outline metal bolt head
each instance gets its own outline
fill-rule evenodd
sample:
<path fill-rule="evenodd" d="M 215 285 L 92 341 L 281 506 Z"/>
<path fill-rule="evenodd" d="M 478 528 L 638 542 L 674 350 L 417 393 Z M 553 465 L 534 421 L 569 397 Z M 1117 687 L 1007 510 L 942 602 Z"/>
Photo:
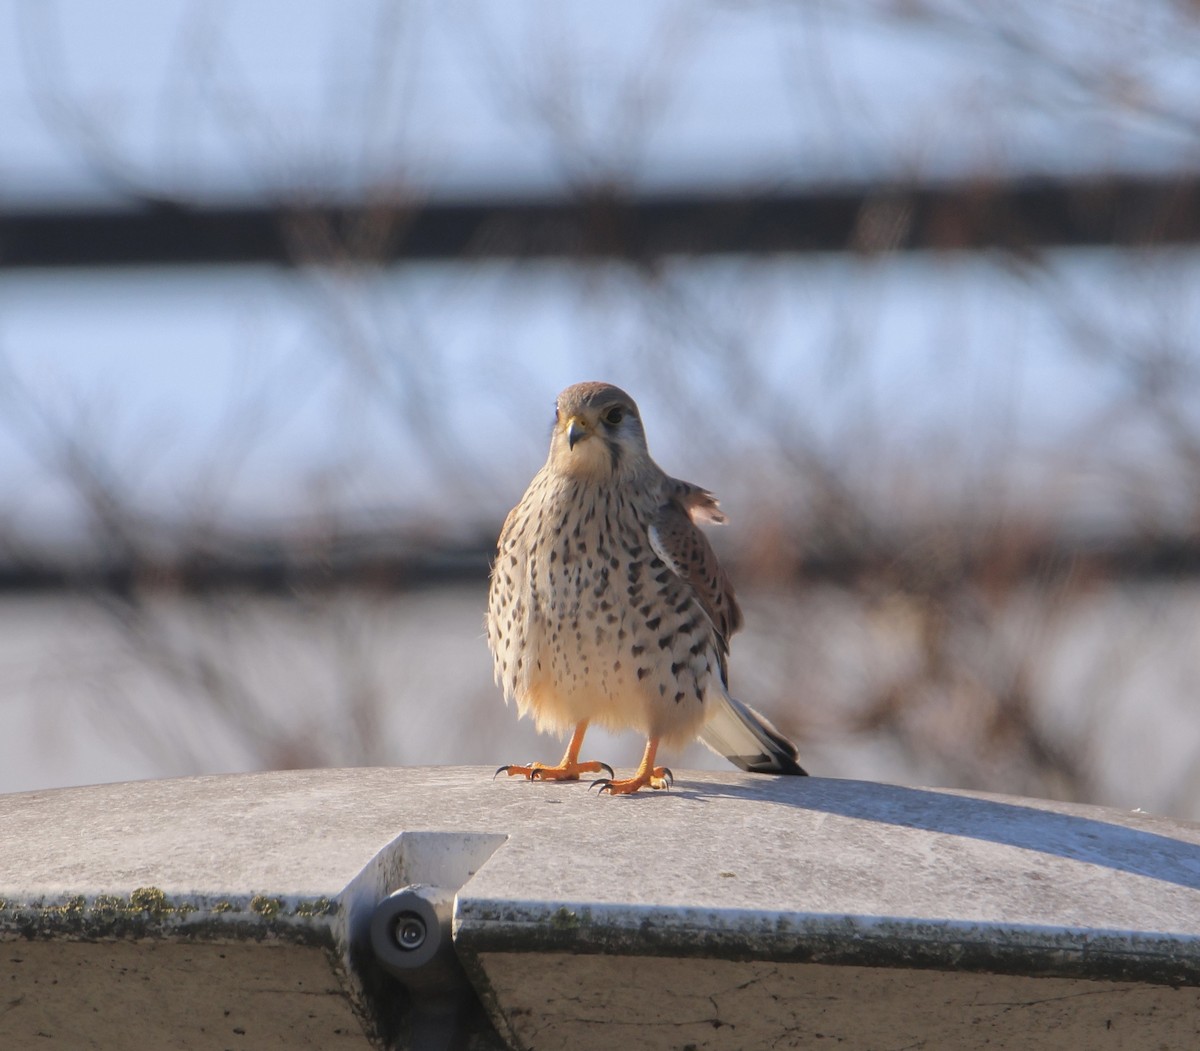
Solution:
<path fill-rule="evenodd" d="M 410 952 L 419 949 L 426 939 L 428 934 L 425 922 L 422 917 L 413 912 L 404 912 L 397 917 L 394 930 L 395 941 L 402 950 Z"/>

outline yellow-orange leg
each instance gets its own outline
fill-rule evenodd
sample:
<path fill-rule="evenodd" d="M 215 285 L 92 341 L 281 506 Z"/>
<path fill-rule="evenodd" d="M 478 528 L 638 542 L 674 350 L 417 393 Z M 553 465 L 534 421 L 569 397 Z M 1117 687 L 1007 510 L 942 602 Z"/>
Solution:
<path fill-rule="evenodd" d="M 599 793 L 622 794 L 631 794 L 637 792 L 640 788 L 648 786 L 653 789 L 668 789 L 673 781 L 673 775 L 668 768 L 653 766 L 659 742 L 659 738 L 653 737 L 648 740 L 641 764 L 633 777 L 624 780 L 603 779 L 593 782 L 592 787 L 599 787 Z"/>
<path fill-rule="evenodd" d="M 498 768 L 494 777 L 503 772 L 510 776 L 521 776 L 531 780 L 544 780 L 565 781 L 578 780 L 581 773 L 598 773 L 603 770 L 608 772 L 610 779 L 614 774 L 613 768 L 604 763 L 593 761 L 579 762 L 578 757 L 589 720 L 583 720 L 576 726 L 561 762 L 556 766 L 548 766 L 538 763 L 532 763 L 526 766 L 516 765 L 506 765 Z"/>

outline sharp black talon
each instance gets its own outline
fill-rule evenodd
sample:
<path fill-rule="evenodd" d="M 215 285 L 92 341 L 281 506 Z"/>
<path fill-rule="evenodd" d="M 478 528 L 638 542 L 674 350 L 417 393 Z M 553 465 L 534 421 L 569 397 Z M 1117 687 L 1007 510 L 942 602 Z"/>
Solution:
<path fill-rule="evenodd" d="M 511 768 L 511 764 L 501 765 L 503 766 L 498 767 L 493 776 L 494 781 L 502 772 L 506 772 Z"/>
<path fill-rule="evenodd" d="M 529 775 L 528 780 L 532 781 L 540 779 L 539 775 L 541 771 L 537 768 L 531 766 Z"/>
<path fill-rule="evenodd" d="M 615 772 L 612 767 L 605 763 L 601 762 L 598 765 L 607 772 L 610 780 L 615 777 Z"/>
<path fill-rule="evenodd" d="M 589 791 L 593 788 L 600 786 L 598 794 L 602 794 L 612 783 L 611 779 L 599 779 L 592 782 L 589 786 Z"/>
<path fill-rule="evenodd" d="M 674 776 L 672 771 L 668 768 L 663 768 L 663 776 L 669 786 L 674 784 Z"/>

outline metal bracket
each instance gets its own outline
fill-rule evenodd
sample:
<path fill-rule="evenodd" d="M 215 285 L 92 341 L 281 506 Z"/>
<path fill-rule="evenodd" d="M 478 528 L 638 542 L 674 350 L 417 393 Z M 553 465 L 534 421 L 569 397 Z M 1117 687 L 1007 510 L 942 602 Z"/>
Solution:
<path fill-rule="evenodd" d="M 410 995 L 412 1010 L 410 1038 L 412 1048 L 445 1051 L 465 1046 L 465 1021 L 475 1000 L 474 993 L 458 961 L 453 942 L 451 926 L 456 890 L 414 883 L 395 891 L 376 905 L 369 926 L 371 947 L 380 966 L 405 986 Z"/>
<path fill-rule="evenodd" d="M 456 890 L 413 883 L 396 891 L 376 905 L 370 921 L 370 936 L 372 948 L 381 966 L 405 985 L 426 990 L 442 989 L 448 991 L 466 982 L 454 952 L 451 925 Z"/>

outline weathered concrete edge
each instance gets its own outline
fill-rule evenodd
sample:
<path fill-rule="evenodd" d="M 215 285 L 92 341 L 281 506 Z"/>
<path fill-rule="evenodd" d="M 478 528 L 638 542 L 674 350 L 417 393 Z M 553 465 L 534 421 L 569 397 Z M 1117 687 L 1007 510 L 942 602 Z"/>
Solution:
<path fill-rule="evenodd" d="M 336 898 L 275 897 L 263 894 L 210 897 L 187 895 L 170 896 L 154 886 L 135 888 L 126 896 L 111 894 L 65 894 L 58 896 L 0 900 L 0 941 L 46 939 L 96 940 L 118 938 L 179 938 L 221 941 L 270 939 L 288 943 L 335 948 L 335 926 L 340 906 Z"/>
<path fill-rule="evenodd" d="M 362 886 L 393 872 L 400 864 L 401 835 L 381 848 L 348 886 L 333 896 L 230 894 L 215 896 L 180 893 L 169 895 L 155 886 L 138 887 L 127 895 L 107 893 L 40 896 L 29 894 L 0 900 L 0 944 L 22 941 L 103 942 L 153 940 L 218 945 L 248 942 L 319 950 L 326 956 L 331 971 L 363 1028 L 364 1037 L 375 1046 L 385 1046 L 389 1018 L 380 1014 L 376 988 L 379 980 L 366 965 L 356 929 L 362 925 Z"/>
<path fill-rule="evenodd" d="M 418 881 L 457 889 L 509 838 L 501 833 L 418 831 L 400 832 L 377 849 L 345 886 L 331 885 L 321 897 L 269 892 L 202 894 L 172 888 L 170 893 L 157 886 L 124 887 L 81 893 L 69 887 L 8 889 L 0 901 L 0 943 L 69 941 L 95 943 L 129 940 L 153 940 L 215 945 L 250 942 L 322 950 L 370 1041 L 388 1046 L 404 1021 L 405 1001 L 391 978 L 384 975 L 371 952 L 367 927 L 376 904 L 397 888 Z"/>
<path fill-rule="evenodd" d="M 671 957 L 690 957 L 958 971 L 1129 982 L 1175 986 L 1200 986 L 1200 937 L 1152 932 L 953 922 L 916 918 L 843 915 L 759 913 L 747 910 L 688 911 L 568 902 L 549 905 L 526 901 L 471 901 L 469 883 L 460 894 L 454 923 L 458 951 L 473 960 L 482 953 L 556 952 Z"/>

